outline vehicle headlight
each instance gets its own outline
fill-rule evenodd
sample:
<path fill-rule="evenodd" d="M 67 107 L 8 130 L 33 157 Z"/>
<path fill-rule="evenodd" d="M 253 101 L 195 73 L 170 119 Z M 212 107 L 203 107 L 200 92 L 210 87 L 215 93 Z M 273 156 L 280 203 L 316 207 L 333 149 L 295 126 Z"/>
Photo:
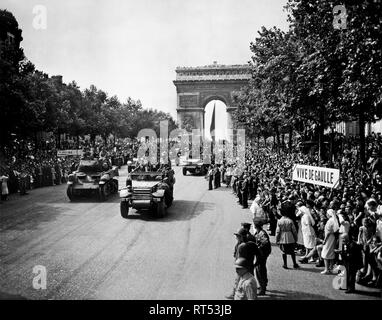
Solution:
<path fill-rule="evenodd" d="M 100 180 L 102 181 L 106 181 L 110 179 L 110 178 L 109 174 L 104 174 L 101 178 Z"/>
<path fill-rule="evenodd" d="M 126 188 L 124 188 L 119 191 L 119 196 L 122 198 L 126 198 L 131 196 L 131 192 Z"/>

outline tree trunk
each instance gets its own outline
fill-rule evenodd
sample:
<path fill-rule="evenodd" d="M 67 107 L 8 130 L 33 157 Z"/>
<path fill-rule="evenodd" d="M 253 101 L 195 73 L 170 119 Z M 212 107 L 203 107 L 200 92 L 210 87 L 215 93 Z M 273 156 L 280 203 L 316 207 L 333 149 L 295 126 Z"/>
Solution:
<path fill-rule="evenodd" d="M 281 143 L 282 149 L 285 149 L 285 134 L 283 134 L 285 133 L 281 134 Z"/>
<path fill-rule="evenodd" d="M 318 131 L 319 149 L 319 163 L 321 164 L 325 159 L 324 142 L 324 115 L 325 109 L 321 109 L 320 116 L 320 120 L 318 126 Z"/>
<path fill-rule="evenodd" d="M 359 125 L 360 145 L 360 164 L 363 169 L 367 168 L 366 167 L 366 158 L 365 143 L 366 145 L 365 138 L 365 125 L 364 114 L 362 108 L 363 107 L 360 107 L 359 114 Z"/>
<path fill-rule="evenodd" d="M 267 144 L 267 138 L 264 134 L 263 139 L 264 137 L 264 145 L 266 148 Z"/>
<path fill-rule="evenodd" d="M 60 136 L 60 132 L 58 129 L 56 136 L 56 149 L 61 149 L 61 143 Z"/>
<path fill-rule="evenodd" d="M 78 150 L 80 146 L 79 135 L 77 135 L 76 138 L 77 142 L 76 140 L 77 148 Z"/>
<path fill-rule="evenodd" d="M 38 147 L 38 138 L 36 130 L 34 133 L 34 138 L 35 146 Z"/>
<path fill-rule="evenodd" d="M 292 150 L 293 142 L 293 128 L 291 125 L 289 128 L 289 135 L 288 148 L 290 152 Z"/>
<path fill-rule="evenodd" d="M 92 147 L 96 146 L 95 145 L 95 138 L 96 138 L 95 134 L 90 134 L 90 139 Z"/>
<path fill-rule="evenodd" d="M 276 138 L 276 140 L 274 140 L 274 145 L 276 148 L 278 150 L 280 146 L 280 136 L 279 127 L 276 123 L 274 126 L 274 127 Z"/>
<path fill-rule="evenodd" d="M 331 164 L 333 162 L 334 148 L 334 129 L 332 126 L 330 136 L 330 160 Z"/>

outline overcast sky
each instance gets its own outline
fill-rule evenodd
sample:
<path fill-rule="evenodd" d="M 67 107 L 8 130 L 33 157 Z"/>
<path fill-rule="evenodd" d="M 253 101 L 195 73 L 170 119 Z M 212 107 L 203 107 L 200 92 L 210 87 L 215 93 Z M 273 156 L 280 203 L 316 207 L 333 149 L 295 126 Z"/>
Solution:
<path fill-rule="evenodd" d="M 170 113 L 176 118 L 176 92 L 174 83 L 176 66 L 196 66 L 212 64 L 214 60 L 221 64 L 246 64 L 250 59 L 249 43 L 254 40 L 261 26 L 271 27 L 275 26 L 287 30 L 286 13 L 282 10 L 287 0 L 119 0 L 0 0 L 0 8 L 10 10 L 15 16 L 23 32 L 22 46 L 26 55 L 39 69 L 51 75 L 62 74 L 66 83 L 75 80 L 82 89 L 88 87 L 92 84 L 112 95 L 117 95 L 123 103 L 128 96 L 141 100 L 144 107 L 153 107 Z M 44 5 L 47 9 L 47 29 L 37 31 L 33 26 L 33 8 L 37 5 Z M 217 117 L 222 112 L 217 111 Z"/>

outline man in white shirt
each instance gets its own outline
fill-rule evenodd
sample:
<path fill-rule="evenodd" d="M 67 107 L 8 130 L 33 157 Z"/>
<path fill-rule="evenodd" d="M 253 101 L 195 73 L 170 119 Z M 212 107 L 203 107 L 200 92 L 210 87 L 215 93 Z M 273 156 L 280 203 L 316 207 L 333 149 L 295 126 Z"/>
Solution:
<path fill-rule="evenodd" d="M 236 271 L 239 277 L 237 284 L 234 290 L 234 300 L 253 300 L 257 299 L 257 282 L 253 275 L 249 271 L 250 268 L 249 263 L 245 258 L 238 258 L 235 263 Z"/>
<path fill-rule="evenodd" d="M 260 195 L 257 195 L 250 208 L 250 212 L 251 211 L 253 215 L 253 219 L 265 219 L 265 215 L 264 211 L 260 205 L 262 200 Z"/>

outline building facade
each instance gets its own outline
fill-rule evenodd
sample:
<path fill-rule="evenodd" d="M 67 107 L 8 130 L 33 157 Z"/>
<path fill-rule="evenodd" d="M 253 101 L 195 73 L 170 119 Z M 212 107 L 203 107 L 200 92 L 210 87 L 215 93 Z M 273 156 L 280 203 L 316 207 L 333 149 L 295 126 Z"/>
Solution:
<path fill-rule="evenodd" d="M 343 122 L 336 124 L 335 129 L 335 131 L 342 134 L 346 136 L 358 136 L 360 132 L 359 131 L 359 125 L 357 121 L 354 121 L 350 122 Z M 374 123 L 370 123 L 366 124 L 365 129 L 365 135 L 369 135 L 373 133 L 378 133 L 382 134 L 382 120 L 379 120 Z"/>

